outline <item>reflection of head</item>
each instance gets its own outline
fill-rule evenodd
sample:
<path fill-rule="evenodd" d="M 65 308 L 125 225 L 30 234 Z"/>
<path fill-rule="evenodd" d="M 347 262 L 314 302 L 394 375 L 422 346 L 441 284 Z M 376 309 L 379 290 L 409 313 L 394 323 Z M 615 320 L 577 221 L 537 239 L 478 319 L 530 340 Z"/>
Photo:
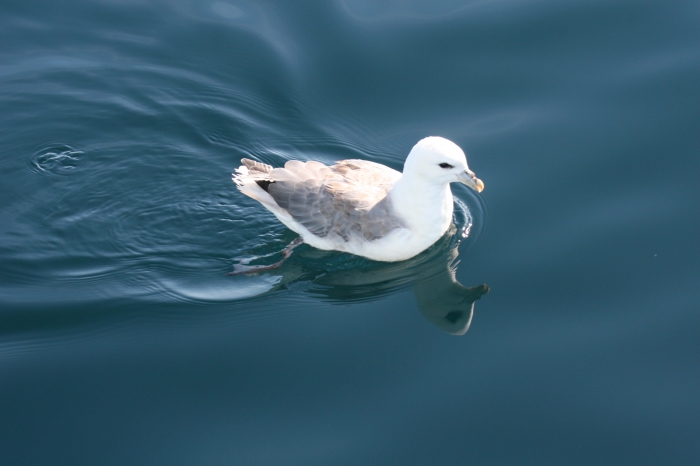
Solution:
<path fill-rule="evenodd" d="M 419 309 L 428 320 L 442 330 L 453 335 L 462 335 L 466 333 L 471 323 L 474 307 L 474 302 L 489 291 L 488 285 L 481 285 L 469 288 L 463 287 L 455 278 L 457 263 L 455 263 L 458 253 L 458 248 L 454 247 L 449 252 L 446 263 L 437 274 L 418 280 L 413 288 L 418 304 Z"/>
<path fill-rule="evenodd" d="M 453 335 L 462 335 L 466 333 L 471 323 L 474 309 L 474 302 L 489 291 L 488 286 L 483 285 L 467 288 L 455 281 L 449 282 L 442 280 L 434 279 L 417 283 L 414 289 L 419 308 L 423 314 L 429 321 L 442 330 Z"/>

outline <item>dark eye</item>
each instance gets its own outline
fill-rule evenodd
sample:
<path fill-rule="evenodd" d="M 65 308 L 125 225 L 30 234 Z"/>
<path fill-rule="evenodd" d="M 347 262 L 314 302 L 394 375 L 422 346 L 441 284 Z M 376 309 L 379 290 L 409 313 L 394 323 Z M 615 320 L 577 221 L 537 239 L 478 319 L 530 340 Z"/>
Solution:
<path fill-rule="evenodd" d="M 444 169 L 449 169 L 454 168 L 453 165 L 451 165 L 447 163 L 440 163 L 439 166 Z"/>

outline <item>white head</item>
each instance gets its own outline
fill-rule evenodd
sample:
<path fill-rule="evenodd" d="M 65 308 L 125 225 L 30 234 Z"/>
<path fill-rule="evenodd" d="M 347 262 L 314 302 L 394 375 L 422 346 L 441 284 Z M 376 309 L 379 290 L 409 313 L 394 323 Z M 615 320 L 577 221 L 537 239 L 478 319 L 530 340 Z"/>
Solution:
<path fill-rule="evenodd" d="M 480 193 L 484 188 L 484 183 L 476 177 L 474 173 L 468 168 L 466 157 L 461 148 L 454 143 L 441 137 L 427 137 L 418 142 L 413 148 L 409 154 L 404 165 L 404 174 L 414 177 L 419 177 L 436 184 L 447 184 L 453 182 L 461 182 Z"/>

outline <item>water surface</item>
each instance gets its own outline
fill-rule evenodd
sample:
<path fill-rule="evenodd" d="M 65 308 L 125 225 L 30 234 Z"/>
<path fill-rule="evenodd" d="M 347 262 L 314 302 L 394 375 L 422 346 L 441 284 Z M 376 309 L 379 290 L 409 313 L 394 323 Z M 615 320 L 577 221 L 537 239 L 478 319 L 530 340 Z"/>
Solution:
<path fill-rule="evenodd" d="M 416 1 L 255 2 L 166 0 L 157 2 L 66 1 L 4 2 L 0 12 L 0 450 L 7 464 L 434 464 L 697 464 L 700 459 L 700 290 L 700 190 L 700 8 L 696 2 Z M 229 176 L 244 156 L 277 166 L 292 158 L 324 162 L 360 157 L 400 169 L 412 146 L 428 134 L 447 137 L 461 146 L 487 189 L 480 195 L 456 185 L 455 229 L 425 253 L 404 263 L 384 264 L 301 245 L 280 270 L 253 276 L 226 276 L 238 260 L 270 261 L 295 236 L 252 200 L 237 192 Z"/>

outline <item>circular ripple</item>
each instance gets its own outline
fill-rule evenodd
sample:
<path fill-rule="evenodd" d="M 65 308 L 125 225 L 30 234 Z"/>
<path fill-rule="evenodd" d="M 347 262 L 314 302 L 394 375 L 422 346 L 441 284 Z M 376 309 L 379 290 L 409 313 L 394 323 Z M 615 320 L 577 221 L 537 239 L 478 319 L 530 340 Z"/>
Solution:
<path fill-rule="evenodd" d="M 77 171 L 84 165 L 86 156 L 86 151 L 82 149 L 73 147 L 66 144 L 55 143 L 41 148 L 33 153 L 31 157 L 31 163 L 34 169 L 41 173 L 60 175 L 67 175 Z"/>

